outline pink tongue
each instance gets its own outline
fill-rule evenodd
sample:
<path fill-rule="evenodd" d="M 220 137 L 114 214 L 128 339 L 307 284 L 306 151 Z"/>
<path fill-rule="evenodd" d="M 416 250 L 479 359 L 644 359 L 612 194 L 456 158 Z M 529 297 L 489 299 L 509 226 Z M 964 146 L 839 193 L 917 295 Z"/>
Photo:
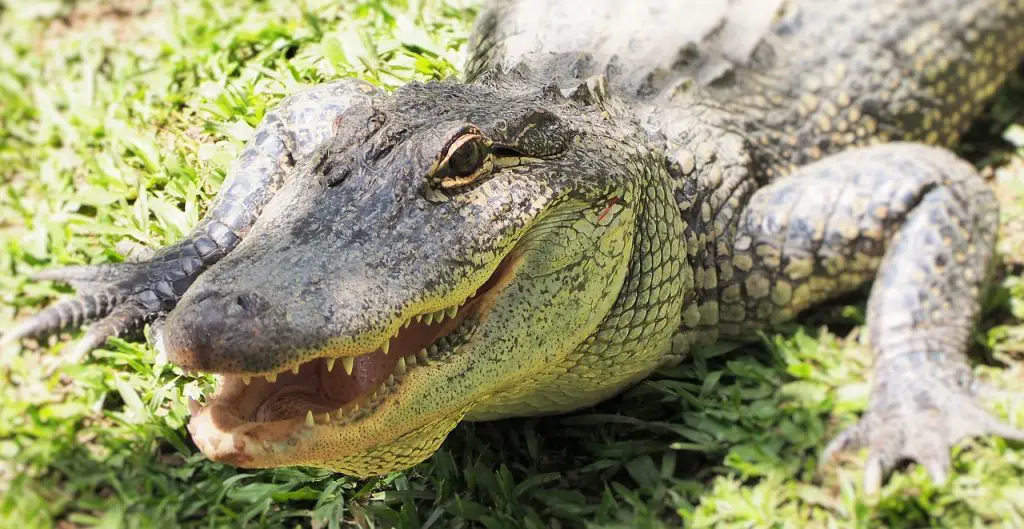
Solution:
<path fill-rule="evenodd" d="M 295 417 L 304 417 L 307 411 L 312 411 L 317 414 L 332 411 L 338 407 L 333 405 L 328 400 L 307 389 L 300 386 L 289 386 L 278 391 L 258 407 L 255 414 L 255 422 L 268 422 L 284 418 Z"/>
<path fill-rule="evenodd" d="M 327 372 L 326 367 L 320 370 L 321 393 L 339 406 L 375 389 L 392 373 L 398 358 L 398 354 L 386 355 L 379 350 L 373 353 L 355 357 L 352 375 L 346 374 L 340 360 L 336 361 L 335 367 L 331 372 Z"/>

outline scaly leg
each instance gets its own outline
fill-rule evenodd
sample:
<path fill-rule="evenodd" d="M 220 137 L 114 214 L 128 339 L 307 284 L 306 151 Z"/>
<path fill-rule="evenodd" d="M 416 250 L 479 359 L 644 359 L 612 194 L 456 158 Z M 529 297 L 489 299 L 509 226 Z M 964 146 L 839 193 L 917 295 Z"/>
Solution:
<path fill-rule="evenodd" d="M 348 108 L 377 94 L 377 90 L 367 83 L 350 79 L 320 85 L 284 99 L 279 106 L 267 114 L 247 145 L 239 155 L 213 205 L 195 229 L 181 241 L 161 249 L 144 261 L 112 264 L 77 266 L 47 270 L 35 275 L 34 279 L 66 282 L 79 290 L 76 297 L 56 303 L 21 323 L 0 339 L 0 343 L 9 343 L 25 337 L 44 335 L 96 321 L 85 335 L 67 354 L 71 359 L 80 358 L 109 338 L 158 318 L 170 311 L 202 272 L 232 250 L 248 232 L 263 208 L 287 179 L 294 167 L 334 135 L 337 119 Z"/>
<path fill-rule="evenodd" d="M 826 461 L 841 449 L 869 447 L 864 486 L 869 493 L 877 490 L 886 472 L 901 460 L 914 460 L 924 465 L 937 483 L 946 480 L 951 445 L 966 437 L 990 434 L 1024 440 L 1024 431 L 1002 423 L 985 410 L 965 352 L 979 312 L 981 289 L 990 267 L 998 218 L 996 201 L 973 168 L 947 151 L 915 144 L 890 144 L 848 151 L 813 164 L 756 192 L 738 220 L 732 256 L 720 256 L 720 316 L 725 334 L 746 333 L 767 323 L 784 320 L 818 302 L 852 290 L 875 276 L 868 306 L 869 340 L 875 356 L 874 379 L 868 409 L 859 423 L 839 435 L 824 452 Z"/>

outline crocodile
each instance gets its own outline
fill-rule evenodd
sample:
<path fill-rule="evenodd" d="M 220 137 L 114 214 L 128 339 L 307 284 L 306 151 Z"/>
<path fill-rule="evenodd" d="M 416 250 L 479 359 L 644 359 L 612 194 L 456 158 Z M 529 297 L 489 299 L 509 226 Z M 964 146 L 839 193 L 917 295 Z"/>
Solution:
<path fill-rule="evenodd" d="M 841 450 L 868 448 L 864 482 L 874 489 L 900 461 L 915 460 L 938 482 L 949 474 L 951 445 L 967 436 L 992 435 L 1024 440 L 1024 433 L 982 407 L 990 388 L 973 377 L 966 351 L 992 264 L 999 212 L 993 195 L 973 167 L 949 151 L 1024 55 L 1024 2 L 1017 0 L 652 0 L 643 2 L 496 0 L 477 16 L 463 78 L 408 84 L 389 93 L 353 78 L 319 84 L 286 98 L 266 116 L 238 157 L 219 195 L 191 234 L 141 260 L 44 270 L 35 279 L 67 282 L 79 291 L 20 323 L 3 337 L 8 342 L 91 324 L 68 354 L 84 354 L 114 336 L 150 324 L 156 344 L 181 369 L 218 374 L 217 390 L 202 403 L 190 400 L 192 438 L 206 457 L 243 467 L 315 466 L 361 477 L 407 468 L 430 456 L 460 421 L 570 412 L 602 401 L 717 340 L 747 340 L 819 303 L 870 285 L 866 321 L 874 365 L 870 401 L 860 421 L 837 435 L 822 454 L 826 460 Z"/>

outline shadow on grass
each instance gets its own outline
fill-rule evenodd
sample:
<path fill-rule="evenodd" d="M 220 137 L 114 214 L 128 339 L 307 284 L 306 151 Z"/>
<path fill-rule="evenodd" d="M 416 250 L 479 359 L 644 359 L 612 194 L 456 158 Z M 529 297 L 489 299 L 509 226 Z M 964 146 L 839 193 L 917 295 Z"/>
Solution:
<path fill-rule="evenodd" d="M 181 428 L 174 431 L 155 418 L 137 428 L 134 438 L 62 443 L 45 468 L 31 477 L 19 476 L 10 486 L 13 494 L 0 503 L 4 511 L 43 512 L 78 526 L 123 519 L 142 525 L 216 525 L 340 527 L 342 521 L 389 527 L 551 527 L 556 520 L 560 527 L 663 527 L 699 521 L 701 504 L 726 482 L 745 487 L 761 483 L 778 484 L 776 504 L 800 503 L 810 510 L 843 513 L 842 492 L 830 471 L 819 475 L 818 454 L 840 427 L 835 420 L 850 423 L 864 403 L 867 389 L 861 378 L 871 360 L 855 338 L 863 317 L 863 304 L 848 305 L 847 301 L 863 299 L 863 294 L 821 307 L 797 325 L 784 326 L 752 345 L 721 344 L 698 352 L 682 365 L 661 371 L 627 392 L 596 406 L 567 415 L 463 424 L 456 428 L 435 456 L 409 471 L 361 481 L 314 469 L 241 470 L 204 460 Z M 873 516 L 900 526 L 934 521 L 923 504 L 898 498 L 878 504 Z M 989 318 L 1007 318 L 1005 303 L 991 311 Z M 854 387 L 853 396 L 836 395 L 836 390 Z M 112 399 L 105 407 L 115 411 L 124 404 Z M 118 447 L 106 454 L 89 446 Z M 97 428 L 88 429 L 96 435 L 117 435 Z M 845 339 L 837 338 L 835 332 L 852 333 Z"/>
<path fill-rule="evenodd" d="M 570 415 L 461 424 L 433 458 L 409 471 L 362 482 L 315 469 L 239 470 L 205 460 L 181 429 L 170 429 L 159 417 L 135 426 L 125 439 L 125 428 L 77 425 L 73 439 L 49 446 L 56 451 L 34 460 L 48 463 L 16 478 L 2 506 L 8 514 L 38 512 L 75 525 L 99 524 L 104 520 L 125 520 L 144 525 L 210 525 L 243 523 L 254 526 L 305 523 L 315 526 L 362 518 L 397 527 L 451 527 L 469 521 L 489 526 L 548 526 L 556 518 L 564 527 L 580 527 L 587 523 L 674 524 L 693 511 L 714 478 L 727 473 L 745 481 L 781 471 L 795 479 L 811 480 L 816 452 L 823 443 L 828 409 L 790 405 L 780 386 L 793 379 L 772 347 L 746 346 L 735 352 L 721 346 L 710 355 L 662 372 L 623 395 Z M 104 405 L 108 413 L 120 411 L 124 404 L 114 396 Z"/>

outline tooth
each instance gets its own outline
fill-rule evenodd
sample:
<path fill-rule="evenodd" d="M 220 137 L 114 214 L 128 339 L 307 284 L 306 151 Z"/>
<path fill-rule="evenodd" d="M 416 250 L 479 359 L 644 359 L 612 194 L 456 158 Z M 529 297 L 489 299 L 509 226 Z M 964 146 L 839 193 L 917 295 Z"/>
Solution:
<path fill-rule="evenodd" d="M 453 306 L 448 308 L 445 312 L 447 316 L 451 319 L 456 317 L 458 308 L 455 306 Z"/>
<path fill-rule="evenodd" d="M 395 372 L 396 373 L 400 374 L 404 374 L 406 371 L 406 362 L 404 358 L 399 358 L 399 359 L 396 365 Z"/>
<path fill-rule="evenodd" d="M 421 313 L 413 318 L 413 321 L 417 322 L 417 323 L 421 321 L 423 317 L 423 316 Z"/>
<path fill-rule="evenodd" d="M 416 366 L 417 364 L 416 356 L 414 355 L 408 355 L 405 359 L 406 364 L 407 364 L 411 367 Z"/>
<path fill-rule="evenodd" d="M 382 347 L 383 353 L 385 355 L 389 354 L 390 342 L 389 340 L 385 341 Z"/>
<path fill-rule="evenodd" d="M 298 365 L 291 369 L 291 371 L 295 374 L 298 375 L 300 371 L 300 366 Z"/>
<path fill-rule="evenodd" d="M 308 426 L 314 426 L 315 424 L 315 420 L 313 415 L 312 410 L 307 410 L 307 413 L 305 419 L 305 425 Z"/>
<path fill-rule="evenodd" d="M 437 345 L 433 344 L 429 346 L 428 350 L 429 354 L 433 355 L 437 354 L 438 350 Z"/>
<path fill-rule="evenodd" d="M 353 371 L 354 357 L 347 356 L 349 357 L 343 357 L 342 360 L 343 366 L 346 373 L 351 376 Z"/>
<path fill-rule="evenodd" d="M 386 384 L 382 383 L 378 389 L 378 390 L 375 395 L 376 396 L 382 396 L 387 393 L 388 388 Z"/>
<path fill-rule="evenodd" d="M 331 422 L 331 418 L 330 414 L 325 412 L 323 415 L 322 420 L 322 422 L 326 423 L 330 423 Z"/>
<path fill-rule="evenodd" d="M 388 377 L 387 381 L 387 385 L 389 386 L 393 386 L 395 383 L 395 378 L 394 374 L 390 374 Z"/>
<path fill-rule="evenodd" d="M 199 414 L 202 410 L 202 406 L 193 398 L 189 397 L 188 400 L 188 408 L 191 415 L 195 416 Z"/>
<path fill-rule="evenodd" d="M 241 378 L 244 384 L 245 385 L 249 385 L 251 382 L 251 376 L 246 375 L 242 375 Z"/>
<path fill-rule="evenodd" d="M 339 408 L 336 413 L 335 416 L 336 420 L 341 420 L 345 418 L 346 412 L 344 408 Z"/>
<path fill-rule="evenodd" d="M 325 361 L 328 372 L 332 371 L 335 364 L 336 359 L 334 358 L 330 358 Z"/>
<path fill-rule="evenodd" d="M 427 325 L 430 325 L 434 323 L 433 318 L 433 312 L 429 314 L 425 315 L 424 319 Z"/>
<path fill-rule="evenodd" d="M 266 375 L 265 378 L 271 383 L 275 383 L 277 380 L 278 375 L 275 372 L 274 374 Z"/>

